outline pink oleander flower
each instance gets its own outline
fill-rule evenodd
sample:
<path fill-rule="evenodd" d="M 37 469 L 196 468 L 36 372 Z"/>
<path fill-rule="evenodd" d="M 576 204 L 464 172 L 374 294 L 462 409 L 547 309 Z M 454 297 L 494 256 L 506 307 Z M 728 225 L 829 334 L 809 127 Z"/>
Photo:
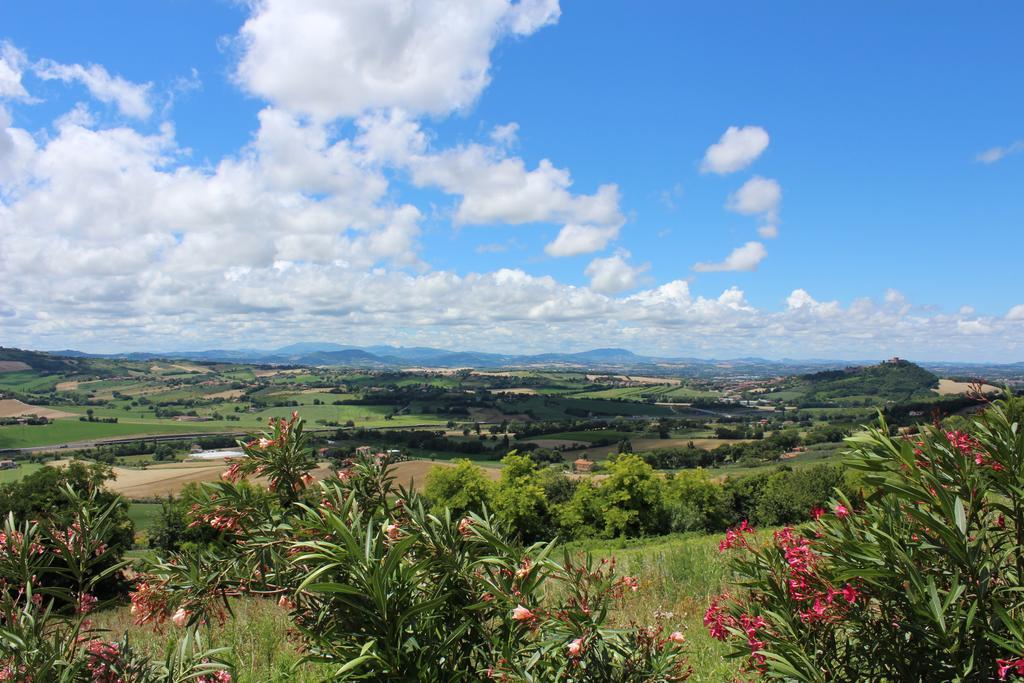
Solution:
<path fill-rule="evenodd" d="M 998 673 L 1000 680 L 1005 680 L 1008 674 L 1012 671 L 1019 676 L 1024 676 L 1024 659 L 1017 659 L 1013 660 L 1007 659 L 997 659 L 996 661 L 998 669 Z"/>
<path fill-rule="evenodd" d="M 460 520 L 458 526 L 458 530 L 460 534 L 464 537 L 468 537 L 472 535 L 473 520 L 469 518 L 464 518 Z"/>
<path fill-rule="evenodd" d="M 78 610 L 79 614 L 88 614 L 93 610 L 98 601 L 97 597 L 87 593 L 80 595 L 78 601 Z"/>
<path fill-rule="evenodd" d="M 583 637 L 572 640 L 572 641 L 566 645 L 570 656 L 575 658 L 581 654 L 583 647 Z"/>
<path fill-rule="evenodd" d="M 264 449 L 272 445 L 273 445 L 274 441 L 265 437 L 258 439 L 257 444 L 260 449 Z"/>
<path fill-rule="evenodd" d="M 825 513 L 824 509 L 820 507 L 814 507 L 811 511 L 811 517 L 816 521 L 820 519 Z"/>
<path fill-rule="evenodd" d="M 848 509 L 844 505 L 840 504 L 836 504 L 834 507 L 834 511 L 835 515 L 841 519 L 848 517 L 850 513 Z"/>
<path fill-rule="evenodd" d="M 187 623 L 191 615 L 191 613 L 183 608 L 178 608 L 172 616 L 171 620 L 174 625 L 180 628 L 184 627 Z"/>
<path fill-rule="evenodd" d="M 722 552 L 737 546 L 742 547 L 747 547 L 747 542 L 743 535 L 744 533 L 753 534 L 756 530 L 744 519 L 739 526 L 727 530 L 725 539 L 719 544 L 719 551 Z"/>
<path fill-rule="evenodd" d="M 393 523 L 387 526 L 385 530 L 387 537 L 391 540 L 397 540 L 401 535 L 401 529 L 397 524 Z"/>
<path fill-rule="evenodd" d="M 512 618 L 517 621 L 528 621 L 534 618 L 533 612 L 527 608 L 521 605 L 519 605 L 512 610 Z"/>
<path fill-rule="evenodd" d="M 683 634 L 679 631 L 674 631 L 668 636 L 668 640 L 674 643 L 681 644 L 685 642 L 685 638 Z"/>
<path fill-rule="evenodd" d="M 221 480 L 233 483 L 238 481 L 241 476 L 241 467 L 240 463 L 232 463 L 221 475 Z"/>
<path fill-rule="evenodd" d="M 303 474 L 301 478 L 301 483 L 302 481 L 303 486 L 307 487 L 311 485 L 315 480 L 313 476 L 307 472 L 307 473 Z"/>
<path fill-rule="evenodd" d="M 635 577 L 629 576 L 623 576 L 622 579 L 622 583 L 632 591 L 635 592 L 639 590 L 639 579 Z"/>
<path fill-rule="evenodd" d="M 282 595 L 279 600 L 278 603 L 279 606 L 284 609 L 291 610 L 295 608 L 295 603 L 286 595 Z"/>

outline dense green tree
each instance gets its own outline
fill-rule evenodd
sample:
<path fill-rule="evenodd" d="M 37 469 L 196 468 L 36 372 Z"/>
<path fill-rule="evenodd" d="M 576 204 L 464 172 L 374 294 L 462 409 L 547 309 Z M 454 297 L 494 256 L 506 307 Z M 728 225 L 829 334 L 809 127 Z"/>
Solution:
<path fill-rule="evenodd" d="M 665 499 L 672 531 L 711 531 L 724 529 L 728 525 L 729 519 L 728 497 L 724 488 L 721 484 L 711 479 L 705 469 L 699 468 L 691 470 L 684 470 L 668 477 L 665 487 Z"/>
<path fill-rule="evenodd" d="M 486 476 L 482 468 L 467 459 L 455 459 L 453 467 L 434 467 L 427 474 L 424 494 L 431 503 L 433 512 L 441 513 L 445 508 L 451 509 L 453 515 L 460 516 L 468 512 L 478 512 L 485 506 L 490 507 L 494 485 Z"/>
<path fill-rule="evenodd" d="M 553 535 L 553 522 L 548 500 L 543 487 L 536 462 L 528 456 L 511 454 L 502 459 L 504 466 L 500 480 L 494 490 L 493 499 L 493 506 L 496 516 L 502 521 L 522 540 L 530 542 L 549 538 Z"/>

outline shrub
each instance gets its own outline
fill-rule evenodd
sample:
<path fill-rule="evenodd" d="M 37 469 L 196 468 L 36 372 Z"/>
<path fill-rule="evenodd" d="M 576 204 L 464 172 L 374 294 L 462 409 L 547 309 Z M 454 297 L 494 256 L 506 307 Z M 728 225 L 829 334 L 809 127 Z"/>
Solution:
<path fill-rule="evenodd" d="M 131 548 L 134 536 L 132 523 L 127 515 L 128 505 L 115 494 L 103 488 L 103 484 L 113 477 L 110 467 L 97 463 L 72 462 L 67 467 L 44 467 L 26 476 L 22 480 L 0 486 L 0 512 L 17 520 L 39 520 L 45 527 L 68 528 L 83 514 L 80 501 L 83 497 L 92 500 L 92 505 L 108 510 L 109 518 L 102 528 L 102 541 L 109 552 L 105 553 L 103 562 L 90 562 L 90 571 L 100 577 L 95 588 L 96 595 L 106 598 L 122 592 L 125 587 L 120 572 L 112 570 L 121 560 L 125 551 Z M 66 584 L 65 567 L 59 559 L 54 565 L 41 568 L 41 581 L 52 585 Z M 68 489 L 74 492 L 74 496 L 67 496 Z"/>
<path fill-rule="evenodd" d="M 90 625 L 89 613 L 109 603 L 96 596 L 99 583 L 111 575 L 120 574 L 126 562 L 112 562 L 116 551 L 106 543 L 117 527 L 120 500 L 100 504 L 96 490 L 82 497 L 68 486 L 62 491 L 65 501 L 62 505 L 69 521 L 66 527 L 49 520 L 38 523 L 17 520 L 13 514 L 9 514 L 0 537 L 0 680 L 73 683 L 127 681 L 134 683 L 175 683 L 187 681 L 225 683 L 232 679 L 222 664 L 210 661 L 218 653 L 202 650 L 195 632 L 188 632 L 177 647 L 171 648 L 163 662 L 155 662 L 135 651 L 127 639 L 108 641 Z"/>
<path fill-rule="evenodd" d="M 1024 675 L 1024 582 L 1024 491 L 1020 484 L 1024 470 L 1024 401 L 1009 396 L 970 420 L 970 432 L 926 428 L 912 440 L 890 438 L 885 422 L 865 435 L 851 438 L 850 465 L 864 472 L 864 480 L 876 489 L 861 506 L 838 493 L 828 512 L 817 510 L 817 521 L 805 528 L 778 530 L 771 539 L 759 539 L 747 525 L 729 531 L 721 549 L 732 553 L 730 564 L 737 577 L 738 591 L 713 602 L 704 619 L 713 636 L 736 643 L 735 655 L 746 657 L 750 669 L 768 678 L 805 681 L 986 681 Z"/>
<path fill-rule="evenodd" d="M 157 562 L 132 600 L 139 622 L 171 620 L 181 624 L 214 623 L 224 616 L 225 597 L 245 593 L 272 597 L 288 610 L 303 643 L 307 660 L 335 664 L 335 680 L 414 681 L 476 681 L 486 677 L 520 680 L 675 681 L 689 677 L 679 633 L 664 634 L 658 626 L 617 628 L 609 622 L 609 608 L 624 592 L 638 589 L 635 578 L 616 576 L 614 562 L 553 558 L 553 543 L 524 546 L 511 539 L 501 523 L 484 515 L 455 516 L 448 508 L 432 515 L 418 494 L 394 488 L 386 456 L 361 455 L 348 462 L 336 480 L 321 483 L 315 498 L 300 496 L 275 506 L 259 506 L 231 481 L 208 485 L 209 495 L 198 517 L 232 535 L 233 541 L 202 552 L 177 552 Z M 284 484 L 273 473 L 282 472 L 305 494 L 308 470 L 289 472 L 278 463 L 300 461 L 293 455 L 304 448 L 300 421 L 294 417 L 257 442 L 242 445 L 248 457 L 228 477 L 264 473 L 277 492 Z"/>

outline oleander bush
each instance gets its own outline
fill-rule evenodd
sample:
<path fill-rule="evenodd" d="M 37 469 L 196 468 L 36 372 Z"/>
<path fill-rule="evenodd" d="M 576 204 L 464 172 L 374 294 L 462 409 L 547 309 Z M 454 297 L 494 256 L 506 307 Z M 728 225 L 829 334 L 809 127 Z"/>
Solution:
<path fill-rule="evenodd" d="M 332 665 L 335 680 L 412 681 L 476 681 L 480 680 L 637 682 L 680 681 L 690 676 L 680 632 L 666 633 L 660 625 L 613 624 L 609 610 L 626 592 L 641 589 L 635 578 L 617 575 L 614 561 L 555 555 L 555 542 L 525 545 L 485 512 L 460 515 L 430 507 L 414 492 L 395 487 L 385 455 L 361 455 L 347 462 L 337 478 L 315 486 L 310 472 L 317 465 L 303 435 L 303 424 L 294 413 L 290 421 L 276 421 L 261 438 L 242 445 L 246 456 L 231 465 L 220 483 L 208 485 L 192 514 L 194 524 L 208 525 L 224 536 L 221 543 L 174 552 L 153 563 L 132 596 L 136 623 L 162 624 L 168 620 L 178 626 L 213 625 L 226 618 L 231 596 L 262 595 L 287 608 L 308 660 Z M 254 487 L 238 485 L 249 476 L 269 483 L 271 499 Z"/>
<path fill-rule="evenodd" d="M 97 597 L 97 589 L 122 572 L 126 563 L 119 559 L 120 550 L 107 544 L 120 528 L 123 504 L 118 498 L 103 503 L 96 489 L 82 493 L 68 486 L 62 492 L 61 523 L 49 518 L 40 521 L 18 520 L 10 512 L 0 533 L 0 681 L 17 681 L 27 683 L 184 683 L 227 683 L 232 679 L 225 666 L 217 662 L 215 651 L 204 651 L 195 633 L 190 631 L 159 662 L 137 652 L 126 638 L 114 642 L 93 626 L 90 614 L 110 603 Z"/>
<path fill-rule="evenodd" d="M 734 575 L 734 590 L 712 601 L 704 620 L 712 636 L 732 643 L 752 676 L 791 681 L 992 681 L 1024 676 L 1024 400 L 1008 395 L 968 421 L 964 430 L 951 431 L 936 425 L 908 438 L 892 438 L 885 423 L 849 440 L 848 465 L 861 471 L 872 491 L 860 504 L 838 494 L 827 510 L 815 509 L 813 523 L 768 534 L 756 532 L 746 523 L 729 530 L 720 547 Z"/>

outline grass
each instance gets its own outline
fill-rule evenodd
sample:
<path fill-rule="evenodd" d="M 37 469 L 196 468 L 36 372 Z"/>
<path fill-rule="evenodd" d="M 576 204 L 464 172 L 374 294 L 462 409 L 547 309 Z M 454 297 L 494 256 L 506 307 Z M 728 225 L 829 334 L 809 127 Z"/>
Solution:
<path fill-rule="evenodd" d="M 589 552 L 596 557 L 616 557 L 621 574 L 638 576 L 642 589 L 627 595 L 612 617 L 617 624 L 628 625 L 631 620 L 646 625 L 655 622 L 655 612 L 663 613 L 663 624 L 668 631 L 681 630 L 686 636 L 690 662 L 694 670 L 693 682 L 710 683 L 732 680 L 738 675 L 738 662 L 723 658 L 729 648 L 710 638 L 702 624 L 702 617 L 710 598 L 722 591 L 726 578 L 726 570 L 718 550 L 719 536 L 682 535 L 650 539 L 577 542 L 565 546 L 571 553 Z M 253 598 L 231 600 L 232 614 L 223 626 L 217 625 L 207 631 L 205 637 L 209 646 L 227 648 L 227 659 L 236 666 L 236 682 L 241 683 L 275 683 L 289 681 L 300 683 L 331 680 L 331 668 L 323 665 L 301 664 L 298 645 L 292 638 L 287 614 L 272 601 Z M 128 607 L 124 606 L 96 614 L 96 626 L 110 630 L 113 639 L 128 631 L 135 645 L 154 653 L 162 653 L 174 631 L 161 633 L 150 628 L 133 626 Z"/>
<path fill-rule="evenodd" d="M 330 680 L 331 668 L 323 665 L 299 665 L 301 655 L 288 633 L 289 623 L 286 612 L 271 601 L 252 598 L 231 601 L 232 616 L 222 625 L 215 625 L 203 632 L 205 645 L 228 650 L 223 656 L 236 667 L 235 683 L 309 683 Z M 125 606 L 97 614 L 94 620 L 97 627 L 110 630 L 110 638 L 115 639 L 128 632 L 134 645 L 155 655 L 162 655 L 168 645 L 168 641 L 180 635 L 173 627 L 169 627 L 162 633 L 151 628 L 133 626 L 129 609 Z"/>
<path fill-rule="evenodd" d="M 147 532 L 151 529 L 159 517 L 162 506 L 160 503 L 130 503 L 128 510 L 128 517 L 134 524 L 136 533 Z"/>
<path fill-rule="evenodd" d="M 6 470 L 0 470 L 0 484 L 12 483 L 20 480 L 24 477 L 38 470 L 45 465 L 34 463 L 26 463 L 22 462 L 19 468 Z"/>

